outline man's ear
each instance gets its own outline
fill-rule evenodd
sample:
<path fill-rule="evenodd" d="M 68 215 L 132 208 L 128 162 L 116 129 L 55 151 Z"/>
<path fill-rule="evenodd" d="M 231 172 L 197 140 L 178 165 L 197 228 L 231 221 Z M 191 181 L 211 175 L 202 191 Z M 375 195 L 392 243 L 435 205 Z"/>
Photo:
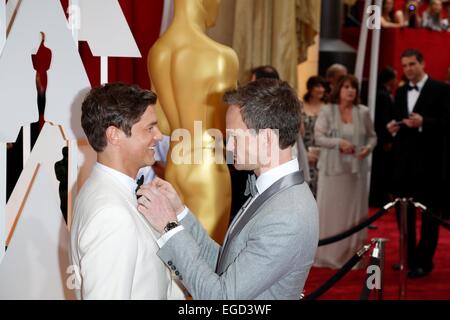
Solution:
<path fill-rule="evenodd" d="M 270 147 L 273 143 L 275 143 L 278 138 L 278 136 L 275 131 L 274 129 L 266 129 L 262 130 L 263 135 L 265 140 Z"/>
<path fill-rule="evenodd" d="M 123 131 L 118 128 L 114 126 L 109 126 L 106 130 L 106 132 L 105 132 L 107 144 L 109 144 L 115 146 L 119 145 L 122 137 L 123 135 Z"/>

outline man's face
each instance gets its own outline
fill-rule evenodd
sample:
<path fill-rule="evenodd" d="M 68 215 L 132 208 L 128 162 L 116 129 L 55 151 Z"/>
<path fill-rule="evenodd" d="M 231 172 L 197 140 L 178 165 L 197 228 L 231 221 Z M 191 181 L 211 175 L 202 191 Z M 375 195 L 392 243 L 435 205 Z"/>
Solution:
<path fill-rule="evenodd" d="M 227 150 L 233 153 L 234 167 L 238 170 L 254 170 L 258 168 L 258 136 L 251 130 L 249 130 L 242 117 L 239 106 L 230 105 L 226 115 L 227 143 Z"/>
<path fill-rule="evenodd" d="M 125 137 L 122 142 L 121 147 L 122 156 L 125 162 L 125 164 L 128 168 L 139 169 L 146 166 L 152 166 L 155 162 L 155 151 L 154 149 L 158 143 L 162 140 L 162 134 L 157 125 L 157 117 L 153 106 L 149 105 L 139 121 L 132 126 L 130 137 Z"/>
<path fill-rule="evenodd" d="M 415 56 L 410 56 L 412 57 L 403 57 L 401 60 L 401 64 L 405 75 L 408 80 L 414 83 L 416 83 L 420 81 L 424 74 L 424 63 L 419 63 L 419 62 Z"/>

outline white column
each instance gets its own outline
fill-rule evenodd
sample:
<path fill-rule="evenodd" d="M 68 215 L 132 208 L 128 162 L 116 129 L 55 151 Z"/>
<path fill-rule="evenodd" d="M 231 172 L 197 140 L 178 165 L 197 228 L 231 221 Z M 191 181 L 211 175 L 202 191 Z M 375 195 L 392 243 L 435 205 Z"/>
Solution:
<path fill-rule="evenodd" d="M 6 152 L 7 146 L 5 142 L 0 142 L 0 264 L 5 252 L 5 226 L 6 216 L 5 212 L 6 204 Z M 5 0 L 0 0 L 0 56 L 6 40 L 6 4 Z"/>
<path fill-rule="evenodd" d="M 100 74 L 101 74 L 100 83 L 103 84 L 108 83 L 108 57 L 106 56 L 101 56 L 100 59 L 101 59 Z"/>
<path fill-rule="evenodd" d="M 0 264 L 2 260 L 5 252 L 6 228 L 5 230 L 6 218 L 6 173 L 7 175 L 6 166 L 6 158 L 7 154 L 6 152 L 7 148 L 6 143 L 0 142 Z"/>
<path fill-rule="evenodd" d="M 355 70 L 354 74 L 359 81 L 361 87 L 363 76 L 365 56 L 367 45 L 368 28 L 366 22 L 368 18 L 367 8 L 372 4 L 372 0 L 365 0 L 363 19 L 361 24 L 359 42 L 356 61 Z"/>
<path fill-rule="evenodd" d="M 67 225 L 70 231 L 72 219 L 72 215 L 73 207 L 77 192 L 78 168 L 78 153 L 79 153 L 77 140 L 71 140 L 67 140 L 68 154 L 68 182 L 67 189 L 68 187 L 67 200 Z M 77 48 L 78 48 L 78 36 L 80 25 L 80 16 L 81 14 L 79 4 L 79 0 L 70 0 L 69 5 L 69 23 L 71 28 L 72 34 L 73 39 Z"/>
<path fill-rule="evenodd" d="M 375 119 L 376 95 L 377 87 L 378 71 L 379 59 L 380 39 L 381 29 L 376 28 L 372 30 L 371 60 L 370 64 L 369 88 L 368 89 L 368 105 L 370 112 L 373 123 Z M 375 5 L 382 9 L 382 0 L 375 0 Z M 369 171 L 367 182 L 368 180 L 368 190 L 370 190 L 371 175 Z M 369 167 L 373 166 L 372 163 L 373 152 L 369 158 Z"/>
<path fill-rule="evenodd" d="M 6 4 L 5 0 L 0 0 L 0 54 L 6 41 Z"/>
<path fill-rule="evenodd" d="M 375 113 L 376 97 L 377 84 L 378 72 L 379 59 L 380 41 L 380 37 L 381 29 L 374 29 L 372 33 L 371 59 L 370 68 L 370 74 L 368 96 L 368 106 L 371 112 L 372 120 L 374 120 Z M 381 8 L 382 4 L 382 0 L 375 0 L 375 4 Z"/>

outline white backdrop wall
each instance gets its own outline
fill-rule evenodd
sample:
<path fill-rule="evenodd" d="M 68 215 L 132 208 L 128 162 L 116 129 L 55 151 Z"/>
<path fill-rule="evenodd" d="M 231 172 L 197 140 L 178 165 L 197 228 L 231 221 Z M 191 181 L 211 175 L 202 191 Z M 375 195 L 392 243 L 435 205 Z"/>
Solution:
<path fill-rule="evenodd" d="M 0 215 L 0 229 L 6 218 L 6 230 L 1 239 L 7 238 L 8 249 L 0 265 L 0 299 L 74 299 L 74 293 L 67 289 L 66 282 L 70 275 L 66 273 L 70 264 L 68 258 L 68 229 L 62 217 L 54 164 L 62 158 L 62 148 L 77 140 L 80 152 L 75 153 L 77 159 L 68 159 L 77 165 L 79 182 L 84 182 L 95 159 L 95 154 L 85 140 L 80 126 L 81 103 L 90 85 L 61 5 L 59 1 L 49 0 L 8 0 L 6 15 L 11 19 L 11 25 L 0 60 L 0 106 L 2 110 L 0 121 L 0 143 L 14 142 L 21 127 L 38 120 L 37 96 L 35 79 L 36 73 L 32 66 L 31 55 L 36 53 L 41 41 L 40 31 L 45 33 L 45 44 L 52 52 L 50 68 L 48 72 L 47 99 L 45 113 L 45 124 L 6 207 L 6 217 Z M 102 0 L 90 1 L 80 0 L 80 26 L 92 50 L 99 54 L 111 56 L 140 56 L 137 46 L 126 22 L 117 0 Z M 0 160 L 0 172 L 6 166 Z M 89 5 L 98 2 L 101 6 Z"/>

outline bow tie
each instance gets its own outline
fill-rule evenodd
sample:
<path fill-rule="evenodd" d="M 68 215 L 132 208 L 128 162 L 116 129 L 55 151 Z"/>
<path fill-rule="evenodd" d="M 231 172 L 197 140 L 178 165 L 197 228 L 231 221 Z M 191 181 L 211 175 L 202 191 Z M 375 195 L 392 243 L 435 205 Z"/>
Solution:
<path fill-rule="evenodd" d="M 252 195 L 250 196 L 255 197 L 258 193 L 258 191 L 256 185 L 256 175 L 254 174 L 249 174 L 248 177 L 244 194 L 246 196 Z"/>
<path fill-rule="evenodd" d="M 419 89 L 417 85 L 412 86 L 408 85 L 408 91 L 415 90 L 419 91 Z"/>
<path fill-rule="evenodd" d="M 136 181 L 137 185 L 135 192 L 136 193 L 140 188 L 143 184 L 144 180 L 144 175 L 140 175 L 142 176 Z M 138 199 L 141 196 L 137 196 Z"/>

